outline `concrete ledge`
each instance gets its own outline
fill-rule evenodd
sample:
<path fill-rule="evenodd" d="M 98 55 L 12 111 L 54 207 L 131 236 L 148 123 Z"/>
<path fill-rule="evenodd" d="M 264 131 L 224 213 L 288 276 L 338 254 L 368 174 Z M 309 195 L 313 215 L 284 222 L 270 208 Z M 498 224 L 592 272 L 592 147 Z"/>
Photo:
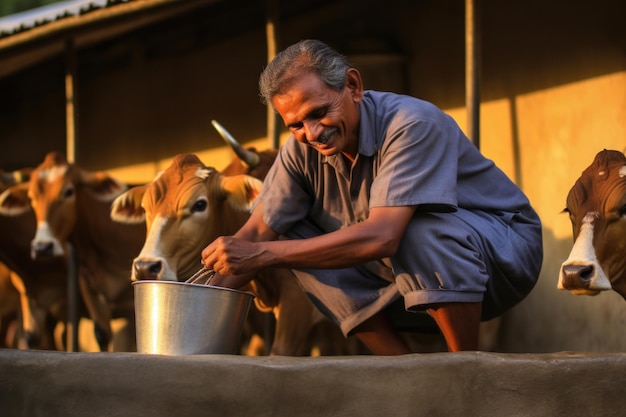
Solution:
<path fill-rule="evenodd" d="M 73 353 L 0 349 L 0 408 L 2 416 L 61 416 L 65 417 L 114 416 L 186 416 L 287 416 L 291 417 L 322 416 L 506 416 L 622 416 L 626 405 L 626 354 L 561 353 L 547 354 L 508 354 L 475 352 L 414 354 L 398 357 L 361 356 L 339 357 L 249 357 L 230 355 L 164 356 L 129 353 Z"/>

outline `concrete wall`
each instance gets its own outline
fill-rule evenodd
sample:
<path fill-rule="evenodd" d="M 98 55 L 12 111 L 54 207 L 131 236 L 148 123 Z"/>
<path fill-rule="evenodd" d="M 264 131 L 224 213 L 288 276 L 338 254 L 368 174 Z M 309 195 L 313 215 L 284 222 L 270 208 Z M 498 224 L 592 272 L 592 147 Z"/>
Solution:
<path fill-rule="evenodd" d="M 232 355 L 162 356 L 127 353 L 72 353 L 0 350 L 0 402 L 3 416 L 117 417 L 202 416 L 342 417 L 367 416 L 525 417 L 530 416 L 622 416 L 625 404 L 622 381 L 626 368 L 626 354 L 586 354 L 564 353 L 539 355 L 479 353 L 447 353 L 415 354 L 398 357 L 368 357 L 350 356 L 338 358 L 245 357 Z"/>
<path fill-rule="evenodd" d="M 555 290 L 559 265 L 567 257 L 572 241 L 568 216 L 561 214 L 569 188 L 599 150 L 626 148 L 626 27 L 623 23 L 626 4 L 620 0 L 594 1 L 532 1 L 482 2 L 481 150 L 525 190 L 543 220 L 545 256 L 540 282 L 528 298 L 505 315 L 498 350 L 505 352 L 550 352 L 567 351 L 620 352 L 626 349 L 626 302 L 612 292 L 593 297 L 578 297 Z M 268 146 L 264 136 L 266 109 L 258 102 L 256 81 L 265 61 L 265 30 L 258 26 L 210 43 L 197 41 L 212 28 L 196 14 L 177 24 L 146 30 L 79 53 L 80 135 L 78 162 L 89 169 L 109 169 L 130 182 L 149 181 L 178 152 L 197 152 L 209 164 L 222 168 L 230 157 L 209 122 L 216 118 L 243 142 L 261 147 Z M 405 92 L 432 101 L 451 114 L 465 129 L 467 117 L 464 98 L 464 2 L 427 0 L 418 2 L 393 0 L 364 8 L 360 2 L 348 1 L 327 4 L 314 13 L 286 17 L 280 29 L 283 45 L 307 37 L 317 37 L 332 44 L 368 67 L 364 74 L 366 86 Z M 7 150 L 0 158 L 0 166 L 37 164 L 51 147 L 64 148 L 62 61 L 51 61 L 37 70 L 1 81 L 0 135 Z"/>

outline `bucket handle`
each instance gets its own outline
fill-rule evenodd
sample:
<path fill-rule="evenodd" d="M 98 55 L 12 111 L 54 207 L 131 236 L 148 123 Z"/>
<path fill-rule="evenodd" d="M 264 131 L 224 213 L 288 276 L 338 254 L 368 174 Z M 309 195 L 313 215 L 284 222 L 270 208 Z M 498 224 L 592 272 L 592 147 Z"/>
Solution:
<path fill-rule="evenodd" d="M 208 285 L 216 273 L 210 268 L 203 266 L 203 267 L 186 280 L 185 283 L 196 284 Z M 199 282 L 204 279 L 203 283 Z"/>

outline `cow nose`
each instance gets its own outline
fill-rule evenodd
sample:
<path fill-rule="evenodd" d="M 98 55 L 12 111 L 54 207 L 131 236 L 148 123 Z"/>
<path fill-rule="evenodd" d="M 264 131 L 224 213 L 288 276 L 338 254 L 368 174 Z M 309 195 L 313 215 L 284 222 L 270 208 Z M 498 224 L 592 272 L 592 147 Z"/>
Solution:
<path fill-rule="evenodd" d="M 52 242 L 34 242 L 31 247 L 31 257 L 35 260 L 48 259 L 54 257 L 54 247 Z"/>
<path fill-rule="evenodd" d="M 589 288 L 590 282 L 594 275 L 595 270 L 593 265 L 588 264 L 586 265 L 565 265 L 562 267 L 563 277 L 563 286 L 566 288 Z"/>
<path fill-rule="evenodd" d="M 155 279 L 159 277 L 163 269 L 163 265 L 161 261 L 143 261 L 139 260 L 134 262 L 135 279 L 140 280 Z"/>

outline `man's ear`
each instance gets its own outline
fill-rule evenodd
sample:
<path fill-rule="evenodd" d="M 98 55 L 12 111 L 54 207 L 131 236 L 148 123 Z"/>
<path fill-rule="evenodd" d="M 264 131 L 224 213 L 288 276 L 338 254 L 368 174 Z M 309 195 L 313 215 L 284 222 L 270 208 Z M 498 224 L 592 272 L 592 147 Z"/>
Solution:
<path fill-rule="evenodd" d="M 354 102 L 358 102 L 362 101 L 363 95 L 363 85 L 361 76 L 359 72 L 356 68 L 348 68 L 346 75 L 346 86 L 350 91 Z"/>

